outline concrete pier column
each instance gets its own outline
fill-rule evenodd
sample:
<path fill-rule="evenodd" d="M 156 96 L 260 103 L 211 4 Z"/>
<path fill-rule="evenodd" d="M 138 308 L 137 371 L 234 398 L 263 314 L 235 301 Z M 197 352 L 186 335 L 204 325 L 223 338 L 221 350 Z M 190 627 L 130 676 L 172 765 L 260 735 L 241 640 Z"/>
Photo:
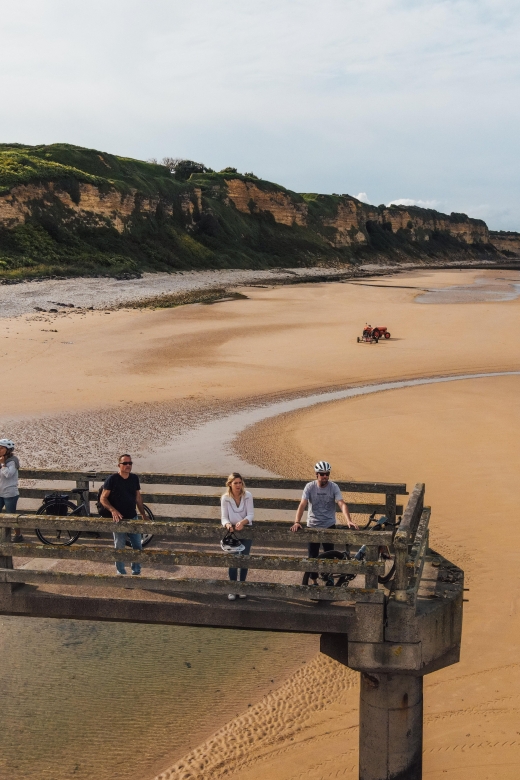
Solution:
<path fill-rule="evenodd" d="M 423 696 L 423 677 L 403 674 L 373 674 L 361 673 L 360 708 L 360 719 L 359 776 L 360 780 L 421 780 L 422 774 Z"/>

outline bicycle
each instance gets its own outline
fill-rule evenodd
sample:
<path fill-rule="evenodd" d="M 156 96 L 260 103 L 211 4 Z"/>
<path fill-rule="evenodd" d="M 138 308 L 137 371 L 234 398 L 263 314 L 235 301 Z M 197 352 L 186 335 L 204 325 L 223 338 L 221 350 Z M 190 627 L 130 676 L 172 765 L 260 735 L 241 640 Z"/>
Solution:
<path fill-rule="evenodd" d="M 332 550 L 320 553 L 317 558 L 322 560 L 325 559 L 342 561 L 349 560 L 363 561 L 366 556 L 366 545 L 362 546 L 352 559 L 350 545 L 346 544 L 344 553 L 337 550 Z M 383 515 L 379 520 L 375 520 L 376 512 L 373 512 L 370 516 L 368 522 L 359 530 L 370 530 L 376 532 L 386 530 L 387 528 L 397 528 L 400 524 L 401 518 L 395 522 L 390 521 Z M 333 573 L 325 573 L 320 575 L 326 586 L 331 586 L 340 587 L 346 583 L 347 585 L 357 576 L 354 574 L 344 574 L 336 575 Z M 378 583 L 385 584 L 391 580 L 395 572 L 395 559 L 388 572 L 383 575 L 378 575 Z M 379 556 L 384 560 L 390 560 L 391 556 L 386 546 L 379 546 Z M 310 572 L 305 572 L 302 585 L 308 585 Z M 371 528 L 370 527 L 372 523 L 376 524 Z"/>
<path fill-rule="evenodd" d="M 55 492 L 45 495 L 43 504 L 37 511 L 37 515 L 50 515 L 68 517 L 84 517 L 89 516 L 88 508 L 83 499 L 75 503 L 71 500 L 69 494 Z M 36 528 L 35 532 L 39 540 L 44 544 L 58 546 L 69 546 L 78 540 L 83 531 L 75 531 L 59 529 L 43 529 Z M 153 534 L 142 534 L 142 547 L 147 546 L 153 538 Z M 155 518 L 150 508 L 144 504 L 145 513 L 152 522 Z M 83 489 L 71 489 L 71 494 L 83 494 Z"/>

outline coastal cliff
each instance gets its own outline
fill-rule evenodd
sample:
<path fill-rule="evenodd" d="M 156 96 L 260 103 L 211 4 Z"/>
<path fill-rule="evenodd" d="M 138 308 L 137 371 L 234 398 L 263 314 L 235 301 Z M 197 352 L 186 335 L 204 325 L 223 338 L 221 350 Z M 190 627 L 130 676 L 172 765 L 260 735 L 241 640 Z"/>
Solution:
<path fill-rule="evenodd" d="M 520 256 L 520 234 L 490 233 L 484 221 L 453 213 L 448 215 L 429 209 L 400 206 L 370 206 L 349 195 L 298 194 L 273 183 L 228 168 L 218 174 L 199 165 L 192 174 L 181 179 L 169 166 L 133 160 L 65 144 L 46 146 L 0 145 L 0 276 L 8 279 L 46 274 L 137 273 L 143 270 L 172 270 L 196 268 L 249 268 L 322 265 L 356 265 L 366 261 L 425 262 L 450 258 L 495 260 Z"/>

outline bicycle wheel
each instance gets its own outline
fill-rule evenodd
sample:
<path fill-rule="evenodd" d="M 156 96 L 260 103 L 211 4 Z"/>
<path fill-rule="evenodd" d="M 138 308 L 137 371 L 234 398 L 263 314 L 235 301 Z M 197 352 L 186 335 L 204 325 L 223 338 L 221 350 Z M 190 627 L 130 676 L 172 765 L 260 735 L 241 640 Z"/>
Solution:
<path fill-rule="evenodd" d="M 70 546 L 80 537 L 80 531 L 71 531 L 59 529 L 45 529 L 43 530 L 36 528 L 35 532 L 37 536 L 43 544 L 58 546 Z M 41 515 L 47 514 L 48 515 L 59 514 L 65 517 L 72 514 L 79 515 L 78 508 L 74 503 L 67 501 L 68 502 L 52 503 L 43 504 L 38 510 L 36 514 Z M 65 515 L 63 512 L 65 506 L 67 510 Z"/>
<path fill-rule="evenodd" d="M 396 565 L 394 560 L 391 565 L 389 570 L 383 575 L 378 575 L 378 582 L 381 584 L 386 584 L 394 577 Z"/>
<path fill-rule="evenodd" d="M 146 547 L 150 543 L 153 538 L 153 534 L 142 534 L 142 547 Z M 150 521 L 152 521 L 155 519 L 152 510 L 146 505 L 144 505 L 145 513 Z M 126 546 L 130 546 L 130 543 L 127 538 Z"/>

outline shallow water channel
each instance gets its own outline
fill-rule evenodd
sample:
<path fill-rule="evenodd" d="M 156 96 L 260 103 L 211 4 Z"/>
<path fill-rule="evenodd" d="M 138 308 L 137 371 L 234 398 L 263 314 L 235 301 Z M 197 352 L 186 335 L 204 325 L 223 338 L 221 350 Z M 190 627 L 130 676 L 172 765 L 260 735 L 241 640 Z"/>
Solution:
<path fill-rule="evenodd" d="M 416 296 L 415 302 L 425 304 L 453 304 L 487 302 L 501 302 L 513 300 L 520 296 L 520 278 L 494 277 L 496 278 L 483 277 L 475 279 L 472 284 L 462 285 L 455 285 L 439 288 L 431 288 Z"/>
<path fill-rule="evenodd" d="M 277 687 L 304 660 L 318 651 L 318 637 L 189 628 L 0 617 L 0 686 L 2 725 L 0 732 L 0 780 L 148 780 L 272 688 Z M 266 418 L 319 403 L 423 384 L 519 374 L 515 372 L 494 372 L 389 382 L 312 395 L 246 410 L 206 423 L 138 462 L 137 469 L 210 473 L 222 473 L 238 467 L 250 474 L 263 472 L 239 460 L 233 452 L 232 441 L 244 428 Z"/>

